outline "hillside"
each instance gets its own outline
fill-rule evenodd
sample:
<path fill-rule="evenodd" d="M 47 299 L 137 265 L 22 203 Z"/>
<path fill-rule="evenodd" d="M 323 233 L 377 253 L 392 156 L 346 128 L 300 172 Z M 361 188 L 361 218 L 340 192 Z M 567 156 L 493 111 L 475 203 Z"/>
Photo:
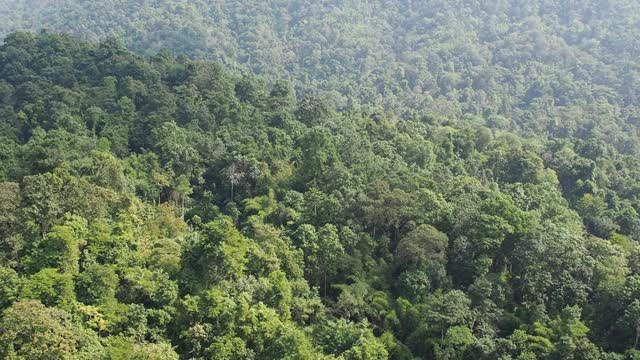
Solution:
<path fill-rule="evenodd" d="M 488 359 L 622 359 L 634 355 L 640 310 L 637 180 L 638 160 L 598 140 L 526 140 L 511 133 L 479 126 L 450 126 L 424 116 L 401 120 L 381 112 L 337 111 L 320 98 L 308 97 L 296 102 L 289 84 L 281 81 L 269 86 L 258 77 L 236 77 L 215 64 L 185 60 L 162 54 L 144 60 L 112 42 L 86 43 L 63 35 L 14 33 L 0 47 L 1 160 L 0 266 L 0 353 L 2 357 L 140 359 L 304 359 L 315 358 L 364 359 L 461 358 Z"/>
<path fill-rule="evenodd" d="M 633 360 L 640 356 L 640 3 L 628 0 L 440 1 L 322 1 L 0 0 L 0 145 L 0 359 L 321 359 L 360 360 L 546 359 Z"/>
<path fill-rule="evenodd" d="M 260 74 L 272 81 L 290 79 L 298 95 L 321 94 L 329 98 L 340 108 L 371 108 L 383 104 L 387 110 L 401 114 L 409 109 L 467 123 L 471 122 L 521 133 L 527 136 L 540 135 L 553 138 L 598 136 L 622 148 L 637 147 L 633 140 L 637 132 L 640 78 L 640 2 L 628 0 L 561 1 L 557 0 L 511 1 L 415 1 L 307 0 L 265 1 L 221 0 L 217 1 L 133 0 L 75 1 L 71 0 L 0 0 L 0 31 L 0 35 L 16 30 L 38 31 L 42 28 L 65 32 L 93 41 L 113 36 L 138 53 L 152 55 L 165 48 L 173 54 L 224 62 L 230 71 Z"/>

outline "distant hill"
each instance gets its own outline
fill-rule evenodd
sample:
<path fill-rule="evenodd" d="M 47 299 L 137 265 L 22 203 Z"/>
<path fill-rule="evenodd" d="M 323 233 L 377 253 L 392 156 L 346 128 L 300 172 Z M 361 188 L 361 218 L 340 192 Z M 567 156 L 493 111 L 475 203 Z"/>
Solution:
<path fill-rule="evenodd" d="M 293 82 L 298 94 L 319 93 L 329 97 L 341 108 L 383 105 L 399 114 L 407 109 L 422 110 L 449 118 L 488 124 L 492 127 L 554 137 L 602 135 L 615 144 L 622 144 L 627 123 L 635 123 L 639 120 L 640 68 L 640 2 L 629 0 L 562 1 L 558 0 L 508 1 L 411 1 L 320 0 L 259 1 L 223 0 L 214 1 L 126 0 L 83 1 L 65 0 L 0 0 L 0 35 L 16 30 L 38 30 L 42 28 L 66 32 L 91 41 L 113 36 L 138 53 L 153 54 L 163 49 L 193 58 L 221 61 L 231 70 L 246 68 L 269 79 L 287 79 Z"/>

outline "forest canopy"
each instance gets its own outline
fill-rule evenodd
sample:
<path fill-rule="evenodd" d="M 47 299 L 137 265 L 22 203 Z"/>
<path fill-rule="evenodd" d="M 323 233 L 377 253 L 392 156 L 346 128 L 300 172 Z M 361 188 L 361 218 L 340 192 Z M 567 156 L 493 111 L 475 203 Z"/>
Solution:
<path fill-rule="evenodd" d="M 638 136 L 638 3 L 629 1 L 503 1 L 493 2 L 335 1 L 209 2 L 147 1 L 93 2 L 0 0 L 0 32 L 7 35 L 0 46 L 0 358 L 14 359 L 439 359 L 584 359 L 623 360 L 640 358 L 640 140 Z"/>
<path fill-rule="evenodd" d="M 640 55 L 640 3 L 633 0 L 501 0 L 497 1 L 397 0 L 290 0 L 284 1 L 206 0 L 120 0 L 86 1 L 64 0 L 0 0 L 0 36 L 16 30 L 38 31 L 43 28 L 69 33 L 91 41 L 114 37 L 139 54 L 153 55 L 162 50 L 195 59 L 220 61 L 233 73 L 259 74 L 272 81 L 289 78 L 298 96 L 319 95 L 330 99 L 339 109 L 383 106 L 399 115 L 407 111 L 482 124 L 527 135 L 557 138 L 598 136 L 626 151 L 637 135 L 633 126 L 639 119 Z"/>

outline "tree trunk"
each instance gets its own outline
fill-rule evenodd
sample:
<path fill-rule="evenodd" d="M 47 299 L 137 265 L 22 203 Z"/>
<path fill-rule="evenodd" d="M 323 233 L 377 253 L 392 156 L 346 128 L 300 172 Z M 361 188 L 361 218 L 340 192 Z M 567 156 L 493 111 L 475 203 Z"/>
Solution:
<path fill-rule="evenodd" d="M 640 339 L 640 318 L 638 318 L 636 322 L 636 333 L 634 345 L 634 350 L 637 350 L 639 341 Z"/>
<path fill-rule="evenodd" d="M 325 270 L 323 273 L 324 281 L 323 279 L 324 287 L 323 285 L 324 291 L 324 296 L 326 299 L 327 293 L 327 275 Z"/>

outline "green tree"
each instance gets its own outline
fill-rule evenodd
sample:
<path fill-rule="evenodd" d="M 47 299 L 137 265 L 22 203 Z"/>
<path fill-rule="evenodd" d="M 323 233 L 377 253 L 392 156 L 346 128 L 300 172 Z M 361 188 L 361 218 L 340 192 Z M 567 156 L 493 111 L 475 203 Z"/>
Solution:
<path fill-rule="evenodd" d="M 0 267 L 0 309 L 4 309 L 10 306 L 14 301 L 18 299 L 19 288 L 21 284 L 21 280 L 18 275 L 16 271 L 10 268 L 4 267 Z"/>
<path fill-rule="evenodd" d="M 117 273 L 112 265 L 103 265 L 96 263 L 90 263 L 84 265 L 84 270 L 80 273 L 76 279 L 76 291 L 78 295 L 78 300 L 86 304 L 100 304 L 109 302 L 115 300 L 116 290 L 119 280 Z"/>
<path fill-rule="evenodd" d="M 448 329 L 444 338 L 440 343 L 435 346 L 435 359 L 465 359 L 466 354 L 477 341 L 472 332 L 468 327 L 460 326 L 455 326 Z"/>
<path fill-rule="evenodd" d="M 327 128 L 315 127 L 308 130 L 299 141 L 299 145 L 301 149 L 301 163 L 298 169 L 301 179 L 305 182 L 315 186 L 323 179 L 332 165 L 338 161 L 338 155 L 330 132 Z"/>
<path fill-rule="evenodd" d="M 67 273 L 62 273 L 59 269 L 51 268 L 45 268 L 30 276 L 24 283 L 20 293 L 20 298 L 38 300 L 47 306 L 54 307 L 59 307 L 67 310 L 71 308 L 75 298 L 73 279 L 71 274 Z"/>
<path fill-rule="evenodd" d="M 16 183 L 4 182 L 0 184 L 0 260 L 2 265 L 15 265 L 18 259 L 18 254 L 24 245 L 20 231 L 22 227 L 20 222 L 21 204 L 21 197 L 19 185 Z"/>
<path fill-rule="evenodd" d="M 53 221 L 58 217 L 62 215 L 63 210 L 60 197 L 62 196 L 61 191 L 63 180 L 57 175 L 50 173 L 46 173 L 40 175 L 28 176 L 23 179 L 22 189 L 24 205 L 23 209 L 28 219 L 36 225 L 40 234 L 43 239 L 45 238 Z"/>
<path fill-rule="evenodd" d="M 182 266 L 183 286 L 192 290 L 205 289 L 224 279 L 238 279 L 244 272 L 248 260 L 246 256 L 251 242 L 238 232 L 230 218 L 226 217 L 220 217 L 215 220 L 204 225 L 202 230 L 193 234 L 186 245 L 183 253 Z"/>
<path fill-rule="evenodd" d="M 426 274 L 430 283 L 436 288 L 444 285 L 446 277 L 446 271 L 448 240 L 447 236 L 430 226 L 422 225 L 407 234 L 398 244 L 396 249 L 395 262 L 399 273 L 408 272 L 422 272 Z"/>
<path fill-rule="evenodd" d="M 78 326 L 71 321 L 71 316 L 63 310 L 46 307 L 37 301 L 25 301 L 16 303 L 4 311 L 0 325 L 0 354 L 5 358 L 44 359 L 66 359 L 70 358 L 83 359 L 94 359 L 105 352 L 96 335 Z"/>
<path fill-rule="evenodd" d="M 156 343 L 138 343 L 127 338 L 123 337 L 109 337 L 106 341 L 105 354 L 106 352 L 106 359 L 113 360 L 117 359 L 144 360 L 177 360 L 179 359 L 178 355 L 169 343 L 162 342 Z"/>
<path fill-rule="evenodd" d="M 321 284 L 325 297 L 327 293 L 327 283 L 328 279 L 336 270 L 337 261 L 340 257 L 344 250 L 338 235 L 337 228 L 331 224 L 327 224 L 316 230 L 310 225 L 303 225 L 297 231 L 299 240 L 305 255 L 305 263 L 309 276 Z"/>
<path fill-rule="evenodd" d="M 176 179 L 176 183 L 175 188 L 179 198 L 181 212 L 181 216 L 184 220 L 185 210 L 185 204 L 188 197 L 190 195 L 194 192 L 186 176 L 182 175 Z"/>
<path fill-rule="evenodd" d="M 45 239 L 40 243 L 37 249 L 33 249 L 30 261 L 35 264 L 31 265 L 38 268 L 53 267 L 59 268 L 63 272 L 75 275 L 79 272 L 80 247 L 84 246 L 86 240 L 82 239 L 88 234 L 86 220 L 79 217 L 71 217 L 62 225 L 54 225 L 47 234 Z"/>

